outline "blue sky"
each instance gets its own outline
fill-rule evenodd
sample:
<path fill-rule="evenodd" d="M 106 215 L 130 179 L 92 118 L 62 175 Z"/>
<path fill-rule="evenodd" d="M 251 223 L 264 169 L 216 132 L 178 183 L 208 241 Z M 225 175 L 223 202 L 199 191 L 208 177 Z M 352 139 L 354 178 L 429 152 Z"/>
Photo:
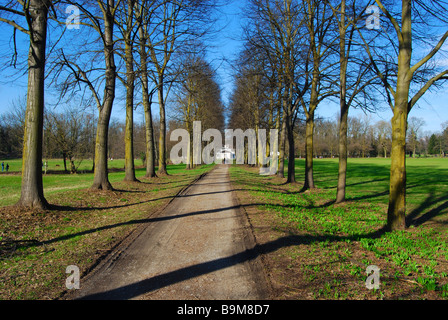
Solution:
<path fill-rule="evenodd" d="M 242 46 L 242 12 L 245 5 L 245 1 L 239 0 L 231 0 L 228 4 L 220 9 L 221 15 L 218 24 L 218 28 L 223 28 L 220 31 L 220 35 L 213 40 L 212 47 L 209 54 L 209 59 L 216 59 L 215 66 L 219 66 L 218 75 L 222 88 L 223 94 L 222 94 L 224 102 L 227 103 L 230 96 L 232 94 L 233 88 L 232 61 L 237 58 Z"/>
<path fill-rule="evenodd" d="M 218 69 L 218 76 L 223 91 L 222 96 L 225 103 L 227 103 L 233 89 L 233 81 L 231 61 L 237 56 L 241 48 L 242 27 L 242 9 L 245 5 L 245 1 L 232 0 L 225 7 L 221 8 L 220 19 L 219 25 L 223 27 L 219 34 L 214 38 L 213 43 L 214 47 L 210 51 L 208 57 Z M 426 124 L 422 130 L 432 132 L 440 132 L 442 123 L 448 121 L 448 86 L 434 93 L 428 92 L 417 106 L 412 110 L 410 115 L 424 119 Z M 10 71 L 2 70 L 0 80 L 0 114 L 7 112 L 10 109 L 12 101 L 26 94 L 26 85 L 27 79 L 26 75 L 16 80 L 11 79 L 4 76 Z M 318 108 L 317 112 L 318 116 L 331 119 L 335 119 L 338 112 L 339 105 L 329 102 L 324 102 Z M 12 32 L 10 27 L 0 23 L 0 49 L 4 52 L 10 48 L 10 40 Z M 392 113 L 389 108 L 384 108 L 387 110 L 372 116 L 372 121 L 383 120 L 389 121 L 392 117 Z M 123 119 L 124 109 L 122 106 L 115 106 L 113 112 L 112 118 Z M 19 53 L 19 59 L 26 59 L 27 49 L 25 45 Z M 142 121 L 143 119 L 141 112 L 136 112 L 136 121 Z M 356 110 L 351 110 L 350 115 L 355 116 L 363 112 Z M 221 59 L 226 57 L 226 62 Z"/>

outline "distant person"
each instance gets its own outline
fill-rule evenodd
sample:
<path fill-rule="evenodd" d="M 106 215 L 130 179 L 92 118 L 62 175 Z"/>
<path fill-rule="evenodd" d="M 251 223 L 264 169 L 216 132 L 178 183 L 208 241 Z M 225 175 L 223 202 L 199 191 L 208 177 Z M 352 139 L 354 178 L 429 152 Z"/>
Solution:
<path fill-rule="evenodd" d="M 4 170 L 4 162 L 1 163 L 2 171 L 3 173 Z"/>
<path fill-rule="evenodd" d="M 9 164 L 7 162 L 6 167 L 6 172 L 8 172 L 9 168 Z"/>

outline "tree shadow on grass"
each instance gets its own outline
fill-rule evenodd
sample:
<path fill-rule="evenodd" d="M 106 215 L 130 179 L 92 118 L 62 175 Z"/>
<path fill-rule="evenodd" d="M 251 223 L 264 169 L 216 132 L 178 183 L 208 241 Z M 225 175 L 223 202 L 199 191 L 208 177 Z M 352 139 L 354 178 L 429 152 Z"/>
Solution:
<path fill-rule="evenodd" d="M 155 178 L 149 178 L 144 176 L 139 178 L 141 184 L 154 185 L 167 185 L 176 183 L 180 183 L 190 181 L 192 180 L 188 178 L 184 179 L 179 179 L 171 181 L 161 182 L 163 181 L 157 181 L 151 180 Z M 182 177 L 184 177 L 183 175 Z M 157 179 L 156 177 L 155 179 Z"/>
<path fill-rule="evenodd" d="M 214 213 L 227 210 L 238 210 L 245 207 L 258 207 L 270 204 L 267 202 L 265 203 L 253 203 L 245 205 L 238 205 L 209 210 L 195 211 L 179 215 L 167 216 L 162 216 L 145 219 L 132 220 L 124 222 L 103 226 L 65 235 L 48 240 L 42 241 L 34 240 L 27 242 L 13 242 L 17 249 L 22 248 L 37 247 L 71 239 L 73 238 L 120 227 L 132 225 L 140 225 L 181 218 L 196 215 L 201 215 Z M 58 211 L 74 211 L 97 210 L 105 210 L 129 207 L 160 200 L 174 198 L 172 196 L 165 197 L 143 201 L 137 203 L 118 205 L 120 206 L 102 207 L 92 207 L 84 208 L 65 206 L 57 206 Z M 318 206 L 311 204 L 303 207 L 308 209 L 326 207 L 331 205 L 334 201 L 330 201 Z M 180 197 L 186 197 L 197 196 L 207 194 L 212 194 L 223 193 L 221 192 L 212 192 L 210 193 L 181 195 Z M 284 208 L 296 208 L 292 205 L 275 205 Z M 231 192 L 236 190 L 234 189 L 224 192 Z"/>
<path fill-rule="evenodd" d="M 175 197 L 176 196 L 165 196 L 167 197 L 162 197 L 138 202 L 134 203 L 130 203 L 121 205 L 105 206 L 90 206 L 86 207 L 78 206 L 67 206 L 61 205 L 51 204 L 51 210 L 58 211 L 66 212 L 89 211 L 100 211 L 118 209 L 122 208 L 126 208 L 157 201 L 162 200 L 171 199 Z"/>
<path fill-rule="evenodd" d="M 441 216 L 446 215 L 448 216 L 448 195 L 436 196 L 434 191 L 431 191 L 428 197 L 424 201 L 420 203 L 418 207 L 413 210 L 406 218 L 406 223 L 407 227 L 413 226 L 417 227 L 429 221 Z M 437 222 L 444 224 L 448 223 L 448 221 L 440 221 L 440 218 Z"/>
<path fill-rule="evenodd" d="M 74 206 L 66 205 L 50 204 L 49 210 L 60 211 L 72 212 L 81 211 L 97 211 L 117 209 L 130 207 L 161 200 L 171 199 L 183 197 L 195 196 L 195 194 L 181 194 L 182 189 L 178 193 L 173 195 L 151 199 L 148 200 L 120 205 L 104 206 Z M 114 189 L 106 191 L 101 190 L 97 191 L 88 191 L 91 192 L 98 192 L 102 193 L 106 192 L 117 193 L 115 192 L 126 194 L 149 194 L 154 193 L 159 191 L 152 190 L 133 190 L 118 188 L 114 188 Z M 165 185 L 188 181 L 191 181 L 191 179 L 187 179 L 183 180 L 179 180 L 168 182 L 158 182 L 152 184 L 154 185 Z M 183 187 L 178 185 L 174 185 L 170 187 L 164 187 L 160 191 L 164 191 L 177 188 L 181 188 Z M 201 175 L 193 181 L 197 181 L 201 179 L 204 175 Z M 135 182 L 137 185 L 141 183 L 145 184 L 145 182 Z"/>

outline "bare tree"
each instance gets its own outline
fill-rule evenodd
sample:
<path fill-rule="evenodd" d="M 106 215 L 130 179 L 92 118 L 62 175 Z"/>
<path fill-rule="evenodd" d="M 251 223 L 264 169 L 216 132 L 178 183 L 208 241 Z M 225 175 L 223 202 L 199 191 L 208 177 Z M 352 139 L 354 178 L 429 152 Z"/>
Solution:
<path fill-rule="evenodd" d="M 139 22 L 138 30 L 139 38 L 138 50 L 140 58 L 140 68 L 139 72 L 142 90 L 142 103 L 145 116 L 146 154 L 145 158 L 146 162 L 146 173 L 145 177 L 150 178 L 156 177 L 155 164 L 155 146 L 156 148 L 152 111 L 152 99 L 154 94 L 157 90 L 157 86 L 150 90 L 149 86 L 148 68 L 148 39 L 152 31 L 151 24 L 152 18 L 159 4 L 159 1 L 155 0 L 151 1 L 140 1 L 137 17 L 137 21 Z"/>
<path fill-rule="evenodd" d="M 417 149 L 419 142 L 420 129 L 425 125 L 425 121 L 421 118 L 414 117 L 410 117 L 408 122 L 407 139 L 407 143 L 410 148 L 412 151 L 412 157 L 415 158 L 417 153 Z"/>
<path fill-rule="evenodd" d="M 75 173 L 78 171 L 74 160 L 78 160 L 78 164 L 82 162 L 87 154 L 89 149 L 90 123 L 92 119 L 85 113 L 81 110 L 71 107 L 61 113 L 51 112 L 49 111 L 45 113 L 45 133 L 46 139 L 55 151 L 59 152 L 63 157 L 65 172 L 68 172 L 66 161 L 69 160 L 71 173 Z"/>
<path fill-rule="evenodd" d="M 136 18 L 137 0 L 127 0 L 121 2 L 121 6 L 118 7 L 118 12 L 116 15 L 116 24 L 122 36 L 122 41 L 124 44 L 124 52 L 121 56 L 125 63 L 125 79 L 121 79 L 126 89 L 126 126 L 124 143 L 125 141 L 125 174 L 124 181 L 129 181 L 134 182 L 138 181 L 135 175 L 134 152 L 134 102 L 135 80 L 136 77 L 134 67 L 134 45 L 138 33 L 139 27 L 138 25 L 141 21 L 138 16 Z"/>
<path fill-rule="evenodd" d="M 365 22 L 365 10 L 368 4 L 364 1 L 343 1 L 334 1 L 336 5 L 332 5 L 332 1 L 327 1 L 329 4 L 336 18 L 339 37 L 339 100 L 340 105 L 339 122 L 339 144 L 338 149 L 339 157 L 338 182 L 336 200 L 336 204 L 345 201 L 345 197 L 347 170 L 347 147 L 348 117 L 350 107 L 355 104 L 364 109 L 368 109 L 368 103 L 373 100 L 374 95 L 368 95 L 368 90 L 375 82 L 379 78 L 376 74 L 372 72 L 371 64 L 360 51 L 359 40 L 355 38 L 357 34 L 356 30 L 360 27 L 359 23 Z M 359 101 L 360 96 L 364 98 Z"/>
<path fill-rule="evenodd" d="M 25 122 L 26 117 L 25 116 L 26 112 L 27 100 L 26 96 L 21 96 L 11 102 L 7 113 L 1 115 L 0 120 L 2 124 L 2 128 L 3 132 L 1 141 L 2 143 L 1 150 L 3 156 L 20 158 L 22 157 L 23 145 Z"/>
<path fill-rule="evenodd" d="M 68 4 L 78 7 L 81 13 L 80 20 L 80 25 L 93 31 L 99 38 L 99 51 L 94 51 L 94 46 L 91 42 L 85 53 L 79 49 L 69 56 L 64 50 L 60 50 L 60 58 L 54 65 L 55 79 L 64 78 L 60 85 L 62 97 L 69 92 L 76 93 L 81 84 L 89 91 L 97 107 L 99 113 L 96 131 L 96 137 L 94 163 L 94 179 L 91 189 L 96 190 L 113 190 L 112 186 L 109 181 L 108 176 L 108 130 L 113 105 L 115 98 L 117 71 L 115 60 L 115 45 L 116 41 L 114 33 L 116 11 L 122 0 L 104 0 L 77 2 L 66 0 Z M 97 61 L 102 53 L 101 59 L 104 64 L 103 74 Z M 104 90 L 103 96 L 99 92 L 101 85 Z M 84 54 L 88 56 L 86 63 Z"/>
<path fill-rule="evenodd" d="M 193 38 L 202 36 L 206 30 L 205 26 L 213 22 L 210 9 L 214 7 L 214 3 L 190 0 L 173 1 L 162 0 L 153 2 L 150 11 L 151 20 L 144 18 L 145 22 L 142 24 L 146 26 L 142 30 L 147 50 L 147 55 L 150 60 L 153 67 L 149 69 L 148 75 L 151 79 L 155 86 L 158 97 L 160 125 L 158 159 L 158 174 L 161 175 L 167 174 L 166 163 L 167 158 L 166 141 L 166 133 L 167 129 L 166 118 L 166 103 L 168 94 L 171 86 L 176 77 L 176 72 L 172 67 L 172 62 L 173 54 L 177 53 L 182 50 L 186 43 Z"/>
<path fill-rule="evenodd" d="M 432 25 L 434 30 L 441 31 L 434 25 L 438 22 L 446 23 L 446 16 L 448 5 L 447 1 L 435 1 L 429 2 L 418 0 L 402 0 L 401 5 L 397 3 L 387 3 L 383 1 L 375 0 L 376 5 L 381 9 L 386 21 L 393 27 L 393 32 L 390 36 L 390 44 L 395 51 L 396 75 L 380 70 L 380 65 L 376 63 L 376 59 L 380 60 L 366 40 L 364 41 L 367 52 L 373 63 L 377 73 L 382 81 L 387 94 L 387 98 L 394 115 L 392 119 L 392 140 L 390 188 L 387 230 L 401 230 L 406 228 L 406 136 L 409 113 L 423 95 L 438 82 L 447 78 L 448 70 L 438 68 L 432 63 L 448 37 L 448 31 L 444 30 L 434 36 L 430 35 L 428 25 Z M 432 48 L 420 57 L 413 53 L 413 45 L 417 42 L 424 43 Z"/>
<path fill-rule="evenodd" d="M 54 2 L 47 0 L 30 0 L 26 1 L 8 2 L 8 4 L 0 6 L 0 12 L 10 14 L 14 17 L 8 19 L 0 16 L 0 21 L 11 25 L 16 29 L 28 35 L 30 40 L 28 60 L 28 77 L 27 104 L 25 118 L 25 125 L 23 145 L 22 164 L 22 175 L 21 196 L 17 204 L 21 206 L 46 209 L 50 207 L 44 196 L 42 177 L 42 147 L 43 125 L 44 103 L 44 91 L 46 56 L 47 34 L 47 23 L 50 10 L 52 10 Z M 17 18 L 25 18 L 26 23 L 26 27 L 20 25 L 16 22 Z"/>
<path fill-rule="evenodd" d="M 384 121 L 379 121 L 376 125 L 376 129 L 378 145 L 381 149 L 380 151 L 381 151 L 384 156 L 384 158 L 387 158 L 388 152 L 390 152 L 391 148 L 391 144 L 392 130 L 390 122 Z"/>
<path fill-rule="evenodd" d="M 310 83 L 308 78 L 304 76 L 309 62 L 309 47 L 305 44 L 304 15 L 302 9 L 303 5 L 300 1 L 290 0 L 252 0 L 249 10 L 251 22 L 247 29 L 247 38 L 251 45 L 261 51 L 258 60 L 264 59 L 269 62 L 264 70 L 264 74 L 270 83 L 271 87 L 268 91 L 269 100 L 274 98 L 274 88 L 276 88 L 277 101 L 277 128 L 281 127 L 280 144 L 280 157 L 279 175 L 283 176 L 283 158 L 286 140 L 289 146 L 287 183 L 295 183 L 294 126 L 300 110 L 300 102 L 308 89 Z"/>
<path fill-rule="evenodd" d="M 328 85 L 328 79 L 334 78 L 331 74 L 335 71 L 336 61 L 332 56 L 333 52 L 332 48 L 335 46 L 337 37 L 331 33 L 334 17 L 328 4 L 313 0 L 303 0 L 303 6 L 307 36 L 309 43 L 309 66 L 306 66 L 306 70 L 305 74 L 309 83 L 309 97 L 306 101 L 304 97 L 300 99 L 306 118 L 306 149 L 305 172 L 305 180 L 303 190 L 315 188 L 313 173 L 313 149 L 314 121 L 316 108 L 322 101 L 336 93 L 331 87 L 331 81 Z"/>
<path fill-rule="evenodd" d="M 198 161 L 194 161 L 193 142 L 193 125 L 194 121 L 201 121 L 201 126 L 202 130 L 212 129 L 217 129 L 221 132 L 224 132 L 224 115 L 223 104 L 221 100 L 221 91 L 216 79 L 216 72 L 212 67 L 205 59 L 205 49 L 201 54 L 197 53 L 191 53 L 186 56 L 181 63 L 181 73 L 175 86 L 175 95 L 174 103 L 177 115 L 176 119 L 183 123 L 190 136 L 190 140 L 187 157 L 187 169 L 193 168 Z"/>

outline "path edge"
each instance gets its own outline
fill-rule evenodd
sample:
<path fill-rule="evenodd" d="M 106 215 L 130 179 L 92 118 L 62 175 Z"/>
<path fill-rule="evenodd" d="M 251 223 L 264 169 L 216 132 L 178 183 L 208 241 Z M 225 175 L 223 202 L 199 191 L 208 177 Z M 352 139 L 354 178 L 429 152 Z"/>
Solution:
<path fill-rule="evenodd" d="M 258 290 L 262 300 L 272 300 L 274 290 L 267 271 L 265 262 L 263 260 L 263 254 L 259 249 L 259 244 L 256 238 L 253 225 L 252 224 L 249 215 L 244 207 L 240 203 L 235 187 L 230 178 L 230 169 L 228 172 L 233 204 L 238 212 L 239 221 L 243 229 L 244 243 L 247 250 L 253 250 L 255 254 L 255 258 L 251 260 L 249 264 L 253 277 L 257 284 L 257 290 Z"/>
<path fill-rule="evenodd" d="M 81 273 L 80 283 L 87 282 L 93 277 L 106 265 L 111 263 L 120 257 L 123 252 L 134 243 L 135 240 L 148 228 L 151 223 L 149 222 L 143 222 L 123 236 L 123 237 L 111 246 L 105 253 L 100 256 L 85 270 Z M 155 210 L 150 212 L 150 214 L 144 219 L 153 219 L 159 217 L 172 202 L 179 197 L 186 194 L 192 186 L 216 169 L 216 166 L 210 170 L 201 174 L 193 180 L 187 185 L 180 189 L 166 204 Z M 76 300 L 79 295 L 79 291 L 69 290 L 65 289 L 56 300 Z"/>

